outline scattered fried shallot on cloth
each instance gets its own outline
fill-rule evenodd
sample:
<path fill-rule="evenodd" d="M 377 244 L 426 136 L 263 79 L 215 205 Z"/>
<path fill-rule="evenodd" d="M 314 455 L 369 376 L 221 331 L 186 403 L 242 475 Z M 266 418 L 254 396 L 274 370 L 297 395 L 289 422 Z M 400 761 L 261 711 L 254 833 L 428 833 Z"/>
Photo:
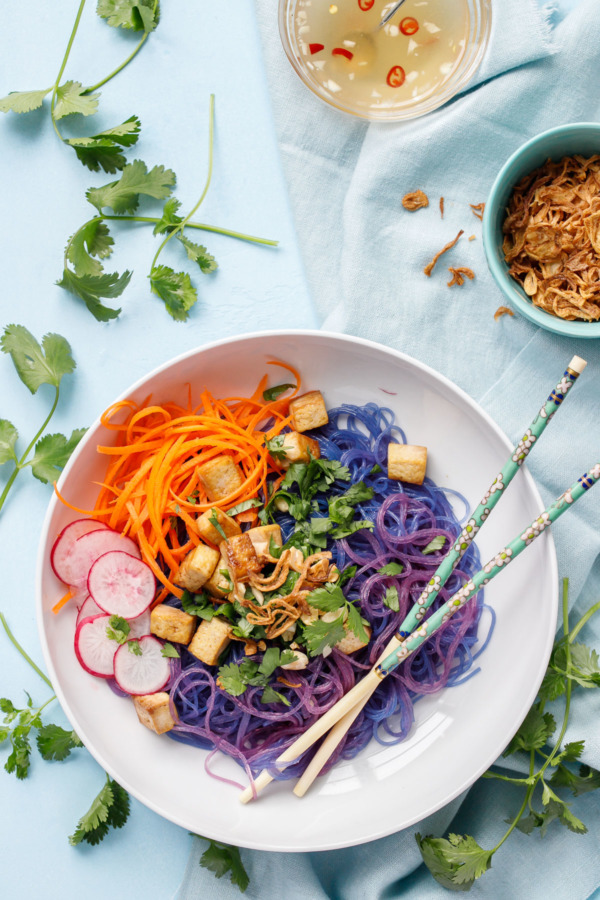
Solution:
<path fill-rule="evenodd" d="M 435 266 L 440 257 L 449 250 L 454 247 L 464 232 L 461 228 L 454 240 L 445 245 L 433 258 L 431 262 L 424 268 L 424 273 L 429 277 L 430 277 Z"/>
<path fill-rule="evenodd" d="M 478 219 L 482 220 L 484 212 L 485 206 L 484 202 L 477 204 L 470 204 L 473 213 Z"/>
<path fill-rule="evenodd" d="M 412 211 L 422 208 L 428 207 L 429 203 L 427 195 L 421 190 L 407 193 L 402 200 L 402 204 L 405 209 Z"/>
<path fill-rule="evenodd" d="M 494 318 L 497 322 L 502 316 L 507 315 L 514 317 L 514 311 L 508 307 L 504 306 L 500 306 L 496 311 L 494 315 Z"/>
<path fill-rule="evenodd" d="M 550 160 L 521 180 L 511 196 L 503 228 L 504 234 L 503 251 L 511 276 L 520 283 L 534 305 L 562 319 L 596 321 L 600 319 L 600 155 L 587 158 L 578 155 L 555 161 Z"/>
<path fill-rule="evenodd" d="M 440 197 L 439 203 L 439 207 L 442 220 L 443 219 L 444 215 L 444 197 Z"/>
<path fill-rule="evenodd" d="M 450 288 L 455 285 L 462 286 L 465 281 L 465 277 L 472 281 L 476 275 L 473 270 L 467 267 L 448 267 L 448 271 L 452 274 L 452 279 L 447 283 Z"/>

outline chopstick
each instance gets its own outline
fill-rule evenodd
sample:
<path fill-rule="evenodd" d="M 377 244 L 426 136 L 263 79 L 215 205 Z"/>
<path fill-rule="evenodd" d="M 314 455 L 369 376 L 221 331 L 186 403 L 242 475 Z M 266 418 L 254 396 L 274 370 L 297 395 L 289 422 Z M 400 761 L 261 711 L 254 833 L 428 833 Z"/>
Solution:
<path fill-rule="evenodd" d="M 389 655 L 399 648 L 402 643 L 417 628 L 478 532 L 560 406 L 565 396 L 587 365 L 585 361 L 576 355 L 570 362 L 562 377 L 525 433 L 498 475 L 476 508 L 448 553 L 380 656 L 375 665 L 382 663 Z M 294 793 L 300 797 L 304 795 L 370 698 L 369 694 L 340 719 L 327 736 L 295 786 Z"/>
<path fill-rule="evenodd" d="M 545 402 L 469 520 L 450 551 L 442 561 L 436 572 L 406 617 L 371 671 L 278 757 L 274 765 L 286 764 L 295 760 L 328 731 L 333 729 L 296 786 L 295 793 L 302 796 L 345 734 L 385 675 L 379 673 L 380 666 L 391 666 L 390 661 L 408 639 L 414 629 L 423 630 L 421 623 L 427 609 L 432 605 L 446 581 L 470 545 L 477 532 L 490 513 L 562 403 L 563 399 L 586 366 L 586 361 L 575 355 L 569 364 L 563 376 Z M 254 797 L 274 778 L 264 769 L 251 786 L 242 792 L 240 799 L 244 804 Z"/>

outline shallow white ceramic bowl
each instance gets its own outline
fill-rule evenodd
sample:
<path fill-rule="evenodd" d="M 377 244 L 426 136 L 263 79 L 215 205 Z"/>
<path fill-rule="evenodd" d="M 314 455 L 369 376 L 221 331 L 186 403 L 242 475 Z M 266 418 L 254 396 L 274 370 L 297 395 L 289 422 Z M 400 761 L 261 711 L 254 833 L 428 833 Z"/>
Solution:
<path fill-rule="evenodd" d="M 236 790 L 205 775 L 204 752 L 155 735 L 139 725 L 131 702 L 114 695 L 103 681 L 87 675 L 78 664 L 72 648 L 75 610 L 67 608 L 55 617 L 50 609 L 65 590 L 50 570 L 49 553 L 56 534 L 75 515 L 54 499 L 48 510 L 38 556 L 37 611 L 41 640 L 48 670 L 65 713 L 95 759 L 134 796 L 160 814 L 192 831 L 237 845 L 269 850 L 302 851 L 337 848 L 372 840 L 411 825 L 457 797 L 497 758 L 532 704 L 546 666 L 555 630 L 558 583 L 554 547 L 548 531 L 486 589 L 486 598 L 498 614 L 491 642 L 479 661 L 481 672 L 464 684 L 420 701 L 416 707 L 416 722 L 408 739 L 400 745 L 385 748 L 373 741 L 355 760 L 340 763 L 300 801 L 291 793 L 290 783 L 273 784 L 258 802 L 242 807 Z M 140 400 L 151 392 L 155 401 L 185 401 L 188 381 L 199 391 L 206 385 L 215 395 L 241 394 L 253 389 L 272 358 L 287 360 L 301 369 L 305 389 L 321 388 L 329 405 L 374 401 L 393 408 L 410 441 L 429 447 L 428 474 L 440 485 L 459 489 L 474 507 L 507 458 L 510 444 L 495 424 L 467 395 L 429 368 L 400 353 L 364 340 L 319 332 L 262 333 L 215 343 L 178 357 L 137 382 L 124 396 Z M 521 471 L 477 540 L 485 561 L 528 524 L 544 506 L 528 473 Z M 59 480 L 63 495 L 84 508 L 92 507 L 105 464 L 94 448 L 114 439 L 96 420 Z M 239 767 L 223 758 L 217 766 L 218 773 L 243 781 Z M 525 418 L 537 411 L 524 402 Z"/>

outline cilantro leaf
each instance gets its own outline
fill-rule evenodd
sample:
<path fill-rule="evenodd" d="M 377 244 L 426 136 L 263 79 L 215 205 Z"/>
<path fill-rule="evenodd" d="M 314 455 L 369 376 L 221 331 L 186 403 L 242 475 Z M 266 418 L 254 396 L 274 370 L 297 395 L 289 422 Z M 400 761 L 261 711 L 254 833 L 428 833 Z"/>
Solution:
<path fill-rule="evenodd" d="M 163 646 L 161 652 L 161 656 L 168 658 L 180 658 L 180 654 L 176 648 L 169 642 L 166 642 Z"/>
<path fill-rule="evenodd" d="M 17 462 L 15 449 L 18 436 L 18 431 L 12 423 L 4 419 L 0 419 L 0 465 L 10 461 Z"/>
<path fill-rule="evenodd" d="M 258 498 L 253 498 L 241 502 L 227 511 L 229 516 L 234 516 L 245 511 L 249 509 L 258 507 L 262 506 L 262 502 Z"/>
<path fill-rule="evenodd" d="M 10 734 L 12 749 L 6 761 L 4 768 L 10 774 L 14 773 L 19 780 L 26 778 L 29 770 L 31 747 L 29 740 L 29 735 L 30 727 L 23 725 L 17 725 Z"/>
<path fill-rule="evenodd" d="M 223 690 L 233 696 L 239 696 L 244 693 L 248 685 L 248 683 L 239 665 L 233 662 L 220 667 L 217 682 L 218 686 Z M 258 666 L 255 662 L 256 668 L 258 672 Z"/>
<path fill-rule="evenodd" d="M 36 739 L 38 749 L 42 757 L 46 760 L 54 760 L 61 761 L 68 757 L 72 749 L 84 746 L 75 731 L 68 731 L 52 723 L 39 727 Z"/>
<path fill-rule="evenodd" d="M 136 638 L 126 641 L 129 652 L 137 656 L 142 656 L 143 654 L 141 647 L 138 640 Z"/>
<path fill-rule="evenodd" d="M 385 565 L 377 571 L 378 573 L 383 575 L 390 576 L 395 576 L 402 573 L 405 567 L 401 564 L 396 562 L 392 562 Z"/>
<path fill-rule="evenodd" d="M 423 555 L 428 555 L 442 549 L 447 538 L 443 535 L 438 535 L 429 542 L 425 548 L 421 551 Z"/>
<path fill-rule="evenodd" d="M 581 643 L 573 643 L 570 648 L 571 664 L 571 678 L 577 682 L 580 686 L 587 688 L 595 687 L 600 685 L 600 670 L 598 653 L 594 650 Z"/>
<path fill-rule="evenodd" d="M 120 179 L 97 188 L 90 188 L 86 193 L 86 199 L 102 213 L 103 208 L 110 208 L 117 214 L 134 213 L 138 206 L 140 195 L 149 196 L 155 199 L 164 199 L 169 196 L 176 179 L 173 171 L 161 165 L 154 166 L 149 172 L 143 160 L 135 160 L 124 167 Z"/>
<path fill-rule="evenodd" d="M 92 845 L 99 843 L 106 835 L 110 827 L 120 828 L 124 825 L 129 815 L 130 806 L 129 797 L 122 787 L 107 776 L 106 783 L 93 801 L 89 809 L 80 819 L 73 834 L 68 837 L 70 845 L 76 845 L 84 841 Z"/>
<path fill-rule="evenodd" d="M 200 865 L 209 870 L 219 879 L 228 873 L 232 884 L 239 888 L 241 892 L 245 892 L 249 883 L 249 878 L 241 860 L 240 850 L 236 847 L 211 840 L 198 835 L 203 840 L 208 841 L 209 845 L 200 858 Z"/>
<path fill-rule="evenodd" d="M 197 301 L 197 293 L 188 274 L 183 272 L 177 273 L 170 267 L 163 265 L 153 266 L 150 276 L 150 280 L 152 292 L 161 298 L 172 318 L 178 321 L 185 321 L 189 316 L 189 310 Z"/>
<path fill-rule="evenodd" d="M 574 773 L 565 766 L 561 764 L 556 769 L 550 779 L 550 783 L 555 787 L 563 787 L 567 788 L 576 796 L 600 788 L 600 772 L 586 765 L 581 765 L 578 774 Z"/>
<path fill-rule="evenodd" d="M 304 637 L 310 656 L 314 656 L 321 655 L 326 648 L 333 649 L 334 645 L 344 638 L 346 633 L 344 627 L 344 617 L 342 613 L 338 618 L 331 622 L 325 622 L 321 619 L 317 620 L 304 628 Z"/>
<path fill-rule="evenodd" d="M 430 836 L 422 837 L 417 833 L 416 838 L 424 862 L 436 880 L 445 888 L 462 891 L 469 890 L 474 881 L 490 868 L 493 852 L 482 849 L 471 836 L 463 835 L 449 834 L 448 839 L 434 838 Z"/>
<path fill-rule="evenodd" d="M 122 151 L 122 147 L 129 147 L 137 142 L 141 125 L 140 121 L 136 116 L 132 116 L 120 125 L 112 127 L 92 136 L 68 139 L 66 143 L 73 148 L 79 160 L 89 169 L 96 172 L 102 170 L 112 175 L 126 166 L 126 158 Z"/>
<path fill-rule="evenodd" d="M 85 433 L 87 429 L 75 429 L 68 439 L 62 434 L 55 434 L 45 435 L 36 443 L 34 457 L 27 463 L 31 465 L 33 475 L 43 483 L 54 482 L 59 476 L 61 471 L 68 461 L 73 451 Z"/>
<path fill-rule="evenodd" d="M 399 598 L 397 586 L 392 585 L 387 588 L 383 600 L 384 605 L 394 612 L 399 612 Z"/>
<path fill-rule="evenodd" d="M 352 565 L 345 568 L 340 574 L 337 584 L 341 587 L 353 578 L 356 574 L 358 567 L 357 565 Z"/>
<path fill-rule="evenodd" d="M 52 91 L 52 87 L 42 90 L 11 92 L 5 97 L 0 99 L 0 112 L 6 113 L 10 111 L 21 114 L 29 112 L 42 106 L 44 98 Z"/>
<path fill-rule="evenodd" d="M 265 445 L 271 456 L 275 459 L 281 461 L 287 459 L 287 452 L 283 446 L 284 439 L 284 435 L 280 434 L 273 437 L 273 438 L 265 440 Z"/>
<path fill-rule="evenodd" d="M 114 242 L 105 223 L 97 216 L 88 222 L 71 237 L 66 249 L 66 257 L 72 264 L 76 275 L 100 275 L 103 271 L 103 266 L 99 260 L 110 256 Z"/>
<path fill-rule="evenodd" d="M 121 274 L 117 273 L 105 273 L 97 276 L 89 275 L 79 276 L 65 267 L 63 272 L 63 276 L 56 284 L 83 300 L 89 310 L 98 321 L 108 321 L 119 316 L 121 309 L 114 309 L 106 306 L 101 302 L 101 298 L 107 298 L 111 299 L 120 296 L 129 283 L 132 274 L 129 270 Z"/>
<path fill-rule="evenodd" d="M 10 355 L 19 377 L 33 395 L 43 383 L 58 387 L 63 376 L 72 372 L 76 365 L 72 357 L 70 346 L 64 337 L 50 332 L 43 337 L 41 346 L 34 337 L 23 325 L 7 325 L 0 340 L 0 349 Z"/>
<path fill-rule="evenodd" d="M 159 20 L 159 7 L 157 3 L 154 11 L 154 0 L 98 0 L 96 11 L 99 16 L 105 19 L 110 26 L 136 31 L 143 31 L 148 34 L 155 29 Z"/>
<path fill-rule="evenodd" d="M 275 690 L 272 686 L 269 685 L 265 687 L 260 699 L 262 704 L 280 702 L 289 707 L 291 704 L 289 700 L 281 693 Z"/>
<path fill-rule="evenodd" d="M 113 614 L 109 619 L 109 623 L 106 629 L 106 634 L 108 638 L 115 641 L 120 645 L 124 644 L 128 639 L 131 630 L 128 622 L 122 617 Z"/>
<path fill-rule="evenodd" d="M 522 724 L 502 755 L 505 757 L 519 750 L 529 751 L 539 749 L 546 745 L 556 729 L 556 723 L 551 713 L 542 713 L 538 706 L 533 706 L 528 713 Z"/>
<path fill-rule="evenodd" d="M 53 112 L 54 119 L 58 120 L 66 116 L 74 114 L 80 114 L 86 116 L 95 114 L 97 112 L 99 93 L 85 94 L 85 89 L 80 82 L 68 81 L 58 87 L 56 93 L 56 101 Z"/>
<path fill-rule="evenodd" d="M 346 606 L 346 599 L 340 587 L 339 583 L 330 583 L 312 591 L 307 595 L 306 599 L 310 606 L 323 612 L 332 612 Z"/>
<path fill-rule="evenodd" d="M 358 608 L 353 603 L 347 602 L 347 609 L 348 615 L 346 624 L 348 629 L 354 633 L 358 639 L 366 643 L 369 641 L 369 636 L 366 630 Z"/>
<path fill-rule="evenodd" d="M 296 389 L 298 385 L 290 383 L 277 385 L 267 389 L 263 392 L 263 398 L 267 403 L 275 400 L 286 391 L 290 389 Z"/>
<path fill-rule="evenodd" d="M 182 203 L 174 197 L 170 197 L 165 203 L 163 207 L 161 219 L 155 224 L 152 234 L 157 235 L 171 232 L 183 221 L 183 217 L 176 214 Z"/>
<path fill-rule="evenodd" d="M 207 250 L 204 246 L 193 242 L 184 235 L 180 233 L 176 237 L 186 249 L 188 259 L 197 263 L 201 271 L 205 274 L 209 274 L 213 272 L 218 268 L 218 264 L 213 256 Z"/>
<path fill-rule="evenodd" d="M 217 510 L 213 508 L 209 517 L 209 521 L 224 540 L 227 540 L 227 536 L 219 522 L 217 514 Z"/>

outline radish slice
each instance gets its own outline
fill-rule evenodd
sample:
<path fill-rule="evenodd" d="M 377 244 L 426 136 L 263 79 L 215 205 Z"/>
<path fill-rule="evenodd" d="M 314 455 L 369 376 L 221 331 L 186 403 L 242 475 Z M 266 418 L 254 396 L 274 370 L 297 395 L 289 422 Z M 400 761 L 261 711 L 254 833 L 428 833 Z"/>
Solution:
<path fill-rule="evenodd" d="M 162 655 L 163 643 L 149 634 L 140 638 L 138 642 L 142 655 L 137 655 L 131 651 L 127 643 L 120 646 L 114 658 L 114 675 L 119 688 L 129 694 L 138 695 L 155 693 L 162 690 L 167 684 L 170 678 L 171 670 L 169 659 Z"/>
<path fill-rule="evenodd" d="M 82 619 L 76 628 L 74 645 L 77 658 L 83 668 L 91 674 L 98 677 L 109 678 L 114 675 L 114 658 L 119 646 L 117 642 L 108 638 L 106 629 L 109 624 L 110 616 L 103 614 Z"/>
<path fill-rule="evenodd" d="M 60 533 L 54 543 L 51 551 L 50 560 L 53 571 L 60 580 L 67 584 L 73 584 L 72 577 L 71 557 L 76 540 L 85 534 L 100 530 L 109 530 L 107 525 L 90 518 L 83 518 L 75 520 L 66 526 Z"/>
<path fill-rule="evenodd" d="M 134 619 L 128 621 L 130 628 L 129 637 L 130 639 L 137 638 L 150 634 L 151 628 L 151 617 L 150 610 L 146 609 L 141 615 Z"/>
<path fill-rule="evenodd" d="M 123 551 L 139 559 L 141 555 L 138 547 L 133 540 L 111 529 L 103 529 L 82 535 L 75 542 L 70 557 L 70 565 L 69 569 L 70 579 L 68 583 L 77 587 L 85 587 L 91 567 L 96 560 L 105 553 L 115 550 Z"/>
<path fill-rule="evenodd" d="M 99 615 L 104 615 L 105 611 L 100 609 L 91 597 L 86 593 L 85 598 L 79 610 L 76 621 L 76 628 L 84 618 L 88 618 Z"/>
<path fill-rule="evenodd" d="M 138 618 L 150 605 L 155 596 L 156 584 L 154 574 L 148 565 L 140 559 L 120 550 L 111 550 L 98 558 L 90 568 L 88 580 L 88 591 L 99 607 L 107 613 L 129 619 Z"/>

